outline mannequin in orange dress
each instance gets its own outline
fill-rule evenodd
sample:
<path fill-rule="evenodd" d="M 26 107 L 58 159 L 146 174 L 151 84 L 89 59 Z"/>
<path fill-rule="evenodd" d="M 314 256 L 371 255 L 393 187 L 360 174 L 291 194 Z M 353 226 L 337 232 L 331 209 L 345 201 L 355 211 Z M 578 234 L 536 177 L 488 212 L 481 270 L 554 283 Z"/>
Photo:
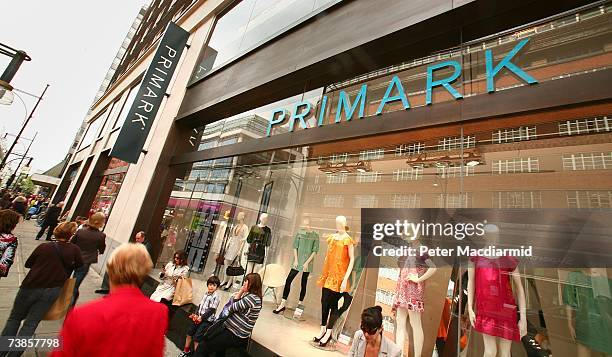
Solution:
<path fill-rule="evenodd" d="M 319 336 L 315 337 L 314 341 L 319 343 L 319 347 L 325 347 L 331 338 L 334 320 L 329 318 L 335 314 L 338 309 L 338 303 L 343 293 L 350 290 L 349 278 L 352 271 L 355 259 L 354 254 L 355 241 L 346 232 L 347 221 L 345 216 L 338 216 L 336 219 L 336 233 L 331 235 L 327 238 L 328 248 L 322 274 L 317 283 L 322 289 L 322 316 L 321 331 Z"/>

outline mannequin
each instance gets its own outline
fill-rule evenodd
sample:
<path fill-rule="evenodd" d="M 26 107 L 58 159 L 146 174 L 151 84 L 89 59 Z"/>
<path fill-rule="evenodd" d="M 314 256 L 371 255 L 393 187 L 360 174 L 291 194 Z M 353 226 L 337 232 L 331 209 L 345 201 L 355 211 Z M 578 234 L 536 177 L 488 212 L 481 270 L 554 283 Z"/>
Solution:
<path fill-rule="evenodd" d="M 244 222 L 245 215 L 244 212 L 239 212 L 237 216 L 237 222 L 232 228 L 231 232 L 225 247 L 224 265 L 227 267 L 231 265 L 234 259 L 240 260 L 239 254 L 242 250 L 247 238 L 248 232 L 248 227 Z M 227 291 L 233 286 L 235 277 L 226 276 L 219 288 L 222 288 Z"/>
<path fill-rule="evenodd" d="M 278 314 L 284 311 L 286 307 L 286 301 L 289 295 L 292 282 L 298 273 L 302 272 L 301 283 L 301 287 L 298 307 L 303 306 L 303 302 L 306 293 L 309 274 L 312 272 L 312 262 L 319 249 L 319 234 L 310 227 L 310 218 L 304 218 L 300 230 L 296 233 L 293 244 L 293 252 L 294 258 L 292 267 L 286 279 L 281 302 L 273 312 Z"/>
<path fill-rule="evenodd" d="M 472 256 L 468 264 L 468 301 L 467 308 L 470 322 L 475 331 L 482 333 L 484 342 L 484 357 L 511 357 L 510 353 L 512 341 L 519 341 L 527 332 L 526 307 L 526 299 L 520 276 L 517 269 L 518 261 L 515 257 L 498 257 Z M 499 230 L 497 226 L 492 224 L 486 224 L 485 229 L 486 245 L 496 245 L 499 241 Z M 517 324 L 517 308 L 510 279 L 514 285 L 520 317 Z M 476 303 L 476 311 L 473 310 Z"/>
<path fill-rule="evenodd" d="M 585 271 L 573 271 L 568 274 L 567 283 L 563 289 L 563 299 L 570 337 L 577 343 L 577 357 L 608 356 L 612 355 L 612 341 L 609 336 L 612 331 L 612 319 L 609 314 L 612 309 L 612 295 L 611 290 L 612 280 L 609 279 L 605 268 L 593 268 Z"/>
<path fill-rule="evenodd" d="M 427 254 L 422 256 L 408 257 L 398 260 L 401 269 L 396 288 L 396 294 L 392 310 L 395 314 L 397 325 L 396 329 L 395 342 L 403 350 L 407 333 L 406 328 L 406 323 L 408 318 L 412 329 L 414 357 L 421 357 L 424 340 L 424 336 L 422 324 L 422 314 L 424 311 L 424 293 L 426 280 L 430 278 L 436 271 L 436 266 Z M 418 253 L 420 244 L 418 238 L 411 240 L 410 244 Z"/>
<path fill-rule="evenodd" d="M 266 225 L 268 220 L 268 213 L 262 213 L 259 218 L 259 223 L 251 228 L 247 238 L 247 242 L 249 245 L 247 260 L 247 273 L 255 271 L 255 266 L 263 264 L 265 258 L 267 247 L 269 247 L 271 243 L 271 229 Z"/>
<path fill-rule="evenodd" d="M 322 319 L 320 335 L 314 338 L 314 342 L 318 342 L 320 347 L 325 347 L 331 339 L 331 336 L 335 319 L 330 318 L 337 313 L 339 300 L 342 296 L 342 293 L 350 290 L 349 278 L 352 272 L 355 259 L 354 254 L 355 241 L 346 232 L 347 221 L 345 216 L 338 216 L 336 219 L 336 232 L 327 238 L 328 248 L 322 274 L 318 281 L 318 285 L 322 287 Z"/>
<path fill-rule="evenodd" d="M 211 252 L 217 257 L 221 252 L 221 248 L 226 234 L 228 222 L 230 214 L 230 210 L 226 210 L 222 218 L 216 228 L 214 236 L 213 243 L 211 248 Z M 215 275 L 219 276 L 224 275 L 223 269 L 221 269 L 222 265 L 216 263 L 215 271 Z"/>

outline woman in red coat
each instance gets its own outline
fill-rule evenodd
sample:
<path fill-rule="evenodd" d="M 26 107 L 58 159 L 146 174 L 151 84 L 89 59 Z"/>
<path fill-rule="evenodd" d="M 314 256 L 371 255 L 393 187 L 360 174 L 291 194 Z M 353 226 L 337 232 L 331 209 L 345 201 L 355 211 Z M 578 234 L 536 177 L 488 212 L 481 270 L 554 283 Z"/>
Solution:
<path fill-rule="evenodd" d="M 52 356 L 86 356 L 90 357 L 101 356 L 163 356 L 165 336 L 168 324 L 168 310 L 165 305 L 150 300 L 139 289 L 154 265 L 144 245 L 130 243 L 119 246 L 111 255 L 106 264 L 110 282 L 110 294 L 106 297 L 77 307 L 68 314 L 60 334 L 62 346 L 52 353 Z"/>

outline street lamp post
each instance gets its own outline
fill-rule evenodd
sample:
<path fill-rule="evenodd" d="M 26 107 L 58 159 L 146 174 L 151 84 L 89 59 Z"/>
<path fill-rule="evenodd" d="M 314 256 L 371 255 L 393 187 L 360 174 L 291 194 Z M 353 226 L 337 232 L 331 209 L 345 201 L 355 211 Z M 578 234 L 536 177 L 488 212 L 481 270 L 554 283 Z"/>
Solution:
<path fill-rule="evenodd" d="M 19 169 L 20 168 L 30 149 L 30 148 L 38 133 L 37 131 L 32 139 L 31 139 L 29 144 L 17 167 L 14 172 L 9 178 L 6 185 L 6 188 L 9 188 L 11 184 L 15 178 Z M 31 163 L 32 159 L 33 158 L 29 158 L 29 162 Z"/>
<path fill-rule="evenodd" d="M 12 92 L 13 88 L 10 84 L 10 82 L 23 62 L 32 60 L 25 51 L 14 49 L 4 44 L 0 44 L 0 55 L 4 55 L 11 57 L 11 61 L 0 77 L 0 104 L 10 105 L 12 102 L 14 97 Z"/>
<path fill-rule="evenodd" d="M 41 95 L 38 99 L 34 107 L 25 121 L 22 126 L 14 141 L 13 142 L 3 158 L 0 164 L 0 171 L 3 168 L 9 155 L 10 155 L 14 147 L 20 138 L 27 125 L 32 117 L 49 86 L 49 84 L 47 84 Z"/>

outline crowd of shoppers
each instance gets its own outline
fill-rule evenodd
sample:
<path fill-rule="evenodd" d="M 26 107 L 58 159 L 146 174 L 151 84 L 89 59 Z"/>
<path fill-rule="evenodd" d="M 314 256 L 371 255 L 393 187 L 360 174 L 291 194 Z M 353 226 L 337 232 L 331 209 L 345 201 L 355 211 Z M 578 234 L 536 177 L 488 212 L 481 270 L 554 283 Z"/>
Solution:
<path fill-rule="evenodd" d="M 168 323 L 166 306 L 150 300 L 139 290 L 154 265 L 145 247 L 140 244 L 125 243 L 112 252 L 106 264 L 110 282 L 110 293 L 107 297 L 74 308 L 65 320 L 60 336 L 63 343 L 62 348 L 53 352 L 51 356 L 163 356 L 164 348 L 164 337 Z"/>
<path fill-rule="evenodd" d="M 43 317 L 57 299 L 64 284 L 74 270 L 83 265 L 80 249 L 67 241 L 76 233 L 77 225 L 73 222 L 64 222 L 56 227 L 54 231 L 55 241 L 43 243 L 37 246 L 25 262 L 25 267 L 30 269 L 18 291 L 11 312 L 2 332 L 2 336 L 21 336 L 25 337 L 32 336 Z"/>
<path fill-rule="evenodd" d="M 172 304 L 178 281 L 188 277 L 187 257 L 184 251 L 176 251 L 171 261 L 166 264 L 160 274 L 161 282 L 149 299 L 139 289 L 153 268 L 151 253 L 153 248 L 143 231 L 137 232 L 132 243 L 122 244 L 112 252 L 106 263 L 110 294 L 106 298 L 75 306 L 79 295 L 79 288 L 87 275 L 91 264 L 95 264 L 106 249 L 106 236 L 103 232 L 106 216 L 96 212 L 87 219 L 76 222 L 62 222 L 63 201 L 49 206 L 46 200 L 37 197 L 30 199 L 20 194 L 0 191 L 0 208 L 0 278 L 8 275 L 18 247 L 18 238 L 12 233 L 20 221 L 36 215 L 43 217 L 35 240 L 39 240 L 46 232 L 47 242 L 37 245 L 24 264 L 29 270 L 18 291 L 1 336 L 33 337 L 40 322 L 58 299 L 68 279 L 73 276 L 75 283 L 71 303 L 60 333 L 62 346 L 51 354 L 55 356 L 163 355 L 165 337 L 174 308 Z M 222 353 L 229 348 L 245 348 L 262 306 L 262 282 L 259 274 L 248 274 L 240 291 L 233 295 L 219 315 L 220 298 L 217 292 L 220 282 L 218 277 L 212 275 L 207 282 L 207 290 L 198 307 L 190 316 L 192 322 L 187 330 L 183 356 L 193 355 L 206 356 L 216 353 Z M 0 352 L 0 356 L 20 356 L 20 351 Z"/>

